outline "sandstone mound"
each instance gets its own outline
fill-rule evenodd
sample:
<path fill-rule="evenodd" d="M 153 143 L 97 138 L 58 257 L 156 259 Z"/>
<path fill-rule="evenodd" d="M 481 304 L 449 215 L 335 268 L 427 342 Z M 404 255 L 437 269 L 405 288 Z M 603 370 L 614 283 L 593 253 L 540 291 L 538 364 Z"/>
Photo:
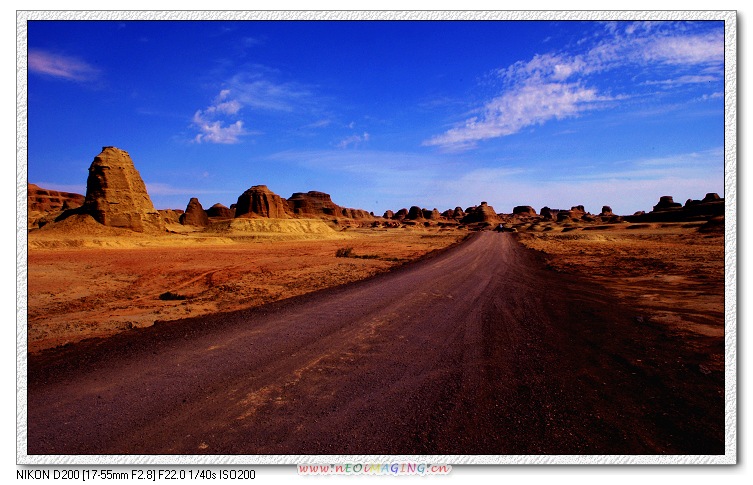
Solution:
<path fill-rule="evenodd" d="M 98 222 L 90 214 L 72 214 L 72 215 L 54 224 L 48 224 L 38 230 L 37 234 L 41 235 L 60 236 L 71 236 L 75 237 L 84 236 L 105 236 L 122 237 L 135 236 L 132 231 L 122 228 L 105 226 Z"/>
<path fill-rule="evenodd" d="M 342 208 L 333 202 L 330 195 L 319 191 L 310 191 L 306 193 L 294 193 L 287 201 L 291 210 L 295 215 L 312 217 L 333 216 L 342 216 Z"/>
<path fill-rule="evenodd" d="M 436 221 L 440 219 L 441 215 L 438 210 L 439 209 L 434 208 L 433 210 L 424 209 L 422 210 L 423 214 L 423 217 L 428 220 L 431 220 Z"/>
<path fill-rule="evenodd" d="M 654 212 L 677 209 L 682 209 L 682 204 L 673 202 L 673 196 L 662 196 L 657 204 L 653 208 Z"/>
<path fill-rule="evenodd" d="M 393 219 L 395 215 L 393 211 L 392 210 L 388 210 L 384 212 L 383 217 L 385 219 Z"/>
<path fill-rule="evenodd" d="M 248 218 L 254 217 L 275 218 L 287 218 L 287 203 L 278 195 L 273 192 L 265 185 L 253 186 L 238 197 L 236 205 L 235 218 L 241 217 Z"/>
<path fill-rule="evenodd" d="M 180 224 L 180 219 L 182 215 L 181 211 L 169 209 L 162 210 L 158 210 L 158 212 L 162 218 L 165 224 Z"/>
<path fill-rule="evenodd" d="M 556 209 L 552 209 L 547 206 L 546 206 L 542 208 L 541 207 L 540 214 L 544 219 L 545 220 L 549 221 L 553 221 L 557 220 L 557 216 L 559 212 L 560 211 Z"/>
<path fill-rule="evenodd" d="M 412 206 L 409 210 L 406 219 L 411 220 L 420 220 L 424 218 L 423 215 L 423 211 L 420 207 L 416 206 Z"/>
<path fill-rule="evenodd" d="M 321 219 L 283 219 L 261 218 L 241 218 L 211 223 L 207 231 L 251 238 L 279 240 L 341 238 L 340 234 Z"/>
<path fill-rule="evenodd" d="M 402 220 L 406 219 L 407 218 L 409 213 L 408 209 L 404 208 L 402 208 L 394 215 L 393 219 Z"/>
<path fill-rule="evenodd" d="M 536 212 L 534 208 L 530 206 L 516 206 L 513 210 L 513 214 L 515 215 L 530 216 L 537 216 Z"/>
<path fill-rule="evenodd" d="M 127 152 L 114 147 L 108 146 L 95 158 L 90 167 L 87 182 L 87 192 L 84 204 L 80 209 L 76 209 L 77 213 L 89 214 L 98 222 L 106 226 L 127 229 L 138 232 L 165 232 L 165 224 L 160 214 L 156 211 L 148 194 L 145 185 Z M 61 217 L 71 216 L 70 211 Z"/>
<path fill-rule="evenodd" d="M 206 211 L 207 216 L 211 218 L 226 219 L 230 219 L 234 218 L 235 214 L 235 210 L 227 207 L 220 203 L 216 203 Z"/>
<path fill-rule="evenodd" d="M 488 205 L 487 202 L 481 202 L 481 205 L 466 209 L 466 215 L 462 220 L 464 224 L 483 222 L 498 222 L 499 217 L 494 210 L 493 207 Z"/>
<path fill-rule="evenodd" d="M 179 222 L 184 225 L 190 225 L 202 227 L 205 227 L 209 225 L 209 218 L 197 198 L 191 198 L 184 213 L 179 217 Z"/>

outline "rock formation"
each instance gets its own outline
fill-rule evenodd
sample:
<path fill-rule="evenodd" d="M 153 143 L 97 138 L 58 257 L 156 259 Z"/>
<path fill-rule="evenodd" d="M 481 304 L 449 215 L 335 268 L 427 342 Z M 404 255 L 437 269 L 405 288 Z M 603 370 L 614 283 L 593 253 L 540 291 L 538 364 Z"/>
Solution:
<path fill-rule="evenodd" d="M 547 206 L 546 206 L 542 208 L 541 207 L 540 214 L 544 220 L 550 221 L 554 221 L 557 220 L 557 215 L 559 211 L 559 210 L 555 209 L 551 209 Z"/>
<path fill-rule="evenodd" d="M 91 215 L 96 221 L 106 226 L 130 229 L 137 232 L 165 232 L 165 225 L 163 219 L 155 209 L 147 192 L 145 185 L 127 152 L 111 146 L 105 146 L 100 154 L 96 156 L 89 169 L 86 198 L 82 207 L 66 213 L 82 213 Z"/>
<path fill-rule="evenodd" d="M 417 206 L 412 206 L 409 210 L 406 219 L 411 220 L 416 220 L 423 219 L 423 212 L 421 208 Z"/>
<path fill-rule="evenodd" d="M 206 210 L 207 216 L 211 218 L 224 219 L 230 219 L 234 218 L 235 210 L 227 207 L 220 203 L 213 204 L 213 206 Z"/>
<path fill-rule="evenodd" d="M 513 214 L 515 215 L 532 216 L 537 216 L 536 212 L 534 208 L 530 206 L 516 206 L 513 210 Z"/>
<path fill-rule="evenodd" d="M 286 211 L 287 203 L 278 195 L 273 192 L 265 185 L 258 185 L 250 188 L 237 198 L 235 217 L 246 217 L 287 218 L 288 215 Z"/>
<path fill-rule="evenodd" d="M 430 220 L 435 220 L 435 221 L 440 219 L 441 215 L 438 210 L 439 209 L 434 208 L 433 210 L 423 209 L 422 208 L 422 212 L 423 218 Z"/>
<path fill-rule="evenodd" d="M 490 206 L 485 202 L 481 202 L 480 206 L 471 207 L 466 210 L 466 215 L 461 221 L 466 224 L 484 222 L 497 222 L 499 218 L 492 206 Z"/>
<path fill-rule="evenodd" d="M 673 196 L 662 196 L 657 204 L 653 208 L 653 212 L 656 212 L 668 210 L 681 209 L 683 204 L 673 202 Z"/>
<path fill-rule="evenodd" d="M 180 218 L 182 215 L 182 211 L 169 209 L 162 210 L 157 210 L 163 220 L 167 224 L 180 224 Z"/>
<path fill-rule="evenodd" d="M 205 227 L 209 225 L 209 218 L 197 198 L 191 198 L 184 213 L 179 218 L 180 223 L 184 225 L 190 225 L 202 227 Z"/>
<path fill-rule="evenodd" d="M 338 216 L 342 215 L 342 208 L 333 202 L 330 195 L 322 192 L 314 191 L 310 191 L 306 193 L 294 193 L 287 201 L 289 207 L 292 213 L 298 216 L 307 217 Z"/>
<path fill-rule="evenodd" d="M 402 208 L 394 215 L 393 219 L 402 220 L 406 219 L 407 218 L 409 213 L 408 209 L 404 208 Z"/>
<path fill-rule="evenodd" d="M 624 219 L 631 222 L 677 222 L 706 220 L 724 215 L 724 199 L 713 193 L 709 193 L 701 200 L 688 199 L 684 205 L 674 202 L 673 196 L 662 196 L 651 212 L 647 213 L 641 211 L 637 212 L 632 216 L 626 216 Z"/>
<path fill-rule="evenodd" d="M 28 184 L 27 189 L 28 212 L 49 212 L 76 208 L 82 206 L 85 200 L 84 196 L 80 194 L 44 189 L 34 184 Z"/>
<path fill-rule="evenodd" d="M 386 219 L 393 219 L 395 214 L 394 213 L 393 211 L 389 210 L 388 210 L 383 214 L 383 218 Z"/>

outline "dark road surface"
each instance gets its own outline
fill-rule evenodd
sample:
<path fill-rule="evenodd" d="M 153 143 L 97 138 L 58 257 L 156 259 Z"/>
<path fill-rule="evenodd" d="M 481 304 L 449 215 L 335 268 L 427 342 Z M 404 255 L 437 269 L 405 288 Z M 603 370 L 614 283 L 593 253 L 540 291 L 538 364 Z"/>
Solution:
<path fill-rule="evenodd" d="M 547 270 L 536 254 L 519 246 L 512 235 L 484 232 L 445 252 L 364 281 L 244 311 L 165 323 L 100 340 L 93 340 L 28 357 L 28 454 L 667 454 L 724 454 L 724 415 L 723 376 L 701 374 L 692 363 L 698 357 L 682 340 L 657 325 L 636 322 L 634 311 L 618 304 L 606 290 L 585 280 Z"/>

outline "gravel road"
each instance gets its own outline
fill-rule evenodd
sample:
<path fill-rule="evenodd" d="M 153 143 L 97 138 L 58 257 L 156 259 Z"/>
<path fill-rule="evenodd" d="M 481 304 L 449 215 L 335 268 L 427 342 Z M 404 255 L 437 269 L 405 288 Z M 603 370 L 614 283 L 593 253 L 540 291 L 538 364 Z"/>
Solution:
<path fill-rule="evenodd" d="M 448 250 L 374 278 L 248 310 L 170 322 L 28 356 L 28 454 L 557 454 L 724 454 L 724 377 L 703 374 L 693 362 L 699 358 L 683 338 L 640 318 L 635 310 L 617 301 L 601 287 L 582 278 L 550 271 L 536 253 L 522 248 L 510 234 L 483 232 Z"/>

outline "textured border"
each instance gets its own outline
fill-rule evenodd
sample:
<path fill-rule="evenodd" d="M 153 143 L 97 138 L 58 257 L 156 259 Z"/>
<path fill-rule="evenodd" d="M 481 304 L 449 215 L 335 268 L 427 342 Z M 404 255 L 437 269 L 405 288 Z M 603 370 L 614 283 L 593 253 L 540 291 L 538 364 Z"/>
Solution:
<path fill-rule="evenodd" d="M 17 372 L 16 376 L 17 464 L 186 464 L 281 464 L 420 462 L 462 464 L 528 464 L 532 465 L 579 464 L 647 465 L 652 464 L 736 464 L 737 460 L 737 241 L 737 19 L 736 11 L 318 11 L 17 11 L 16 26 L 17 30 L 16 93 L 17 119 L 16 147 L 17 165 L 17 237 L 16 350 Z M 212 456 L 136 455 L 26 455 L 27 298 L 27 122 L 27 20 L 721 20 L 725 22 L 725 332 L 725 455 L 394 455 L 216 455 Z"/>

